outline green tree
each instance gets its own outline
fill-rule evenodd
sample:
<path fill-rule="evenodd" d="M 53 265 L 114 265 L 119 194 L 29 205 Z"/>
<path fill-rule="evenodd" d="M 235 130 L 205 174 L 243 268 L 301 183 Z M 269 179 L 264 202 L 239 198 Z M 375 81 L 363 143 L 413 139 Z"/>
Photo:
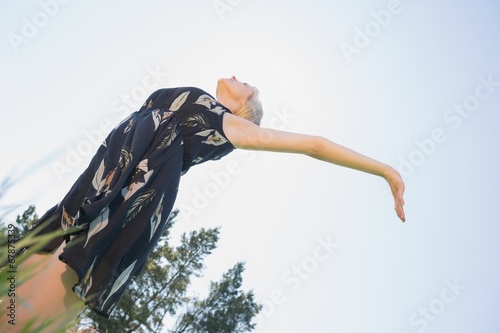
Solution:
<path fill-rule="evenodd" d="M 84 313 L 94 327 L 98 328 L 100 332 L 145 332 L 160 332 L 163 327 L 163 321 L 165 317 L 176 318 L 181 309 L 190 309 L 180 317 L 189 317 L 193 312 L 198 314 L 192 321 L 178 320 L 178 326 L 181 322 L 186 332 L 202 332 L 203 328 L 224 328 L 224 330 L 208 330 L 203 332 L 242 332 L 255 328 L 250 322 L 255 315 L 260 311 L 261 306 L 255 303 L 252 292 L 245 293 L 240 290 L 242 280 L 241 274 L 244 270 L 244 265 L 240 263 L 227 273 L 219 283 L 212 283 L 209 297 L 203 301 L 187 296 L 192 276 L 200 277 L 204 268 L 203 261 L 216 247 L 219 236 L 219 228 L 194 231 L 182 235 L 179 246 L 175 247 L 169 246 L 170 232 L 175 223 L 178 211 L 174 211 L 169 218 L 168 223 L 157 245 L 150 255 L 143 270 L 133 281 L 123 296 L 109 320 L 103 318 L 89 310 Z M 210 318 L 208 311 L 216 311 L 219 315 Z M 198 331 L 187 331 L 194 328 Z M 177 332 L 176 328 L 171 332 Z"/>
<path fill-rule="evenodd" d="M 20 235 L 20 237 L 23 237 L 28 231 L 39 219 L 39 218 L 36 212 L 36 208 L 35 205 L 30 205 L 23 213 L 22 215 L 18 215 L 16 219 L 16 224 L 17 224 Z"/>
<path fill-rule="evenodd" d="M 6 247 L 8 242 L 7 240 L 8 228 L 4 223 L 4 221 L 2 220 L 0 220 L 0 248 Z"/>
<path fill-rule="evenodd" d="M 178 211 L 175 211 L 169 219 L 169 222 L 155 249 L 151 253 L 143 270 L 133 281 L 123 296 L 109 320 L 105 319 L 88 310 L 86 314 L 101 332 L 153 332 L 161 330 L 163 318 L 167 315 L 175 315 L 178 308 L 189 299 L 185 296 L 192 276 L 201 276 L 204 258 L 215 249 L 219 234 L 219 229 L 210 229 L 190 232 L 188 236 L 184 233 L 181 237 L 181 244 L 175 248 L 169 246 L 168 241 L 171 229 L 174 224 Z"/>
<path fill-rule="evenodd" d="M 198 230 L 183 234 L 179 246 L 173 247 L 169 245 L 170 232 L 176 221 L 177 209 L 171 215 L 164 231 L 156 247 L 150 254 L 143 270 L 133 281 L 119 302 L 110 319 L 106 319 L 89 310 L 84 311 L 75 325 L 69 332 L 92 332 L 91 326 L 102 332 L 116 333 L 121 332 L 161 332 L 164 317 L 178 318 L 175 327 L 170 332 L 211 333 L 238 333 L 252 330 L 255 326 L 250 321 L 263 308 L 255 303 L 252 291 L 244 293 L 241 289 L 244 264 L 238 263 L 222 276 L 221 282 L 211 282 L 209 296 L 203 300 L 188 296 L 191 279 L 202 275 L 204 259 L 216 248 L 219 237 L 219 228 Z M 34 205 L 30 206 L 24 213 L 15 219 L 20 236 L 24 235 L 31 225 L 38 220 Z M 6 238 L 4 231 L 0 231 L 0 236 Z"/>
<path fill-rule="evenodd" d="M 251 322 L 254 316 L 259 313 L 263 306 L 254 303 L 254 296 L 252 292 L 244 292 L 240 290 L 242 283 L 242 274 L 244 270 L 244 263 L 237 263 L 234 267 L 224 274 L 220 282 L 212 282 L 210 286 L 210 292 L 206 299 L 202 300 L 194 299 L 191 301 L 187 311 L 178 320 L 176 326 L 170 333 L 235 333 L 246 332 L 254 329 L 255 324 Z"/>
<path fill-rule="evenodd" d="M 16 223 L 11 223 L 15 228 L 16 237 L 21 238 L 25 235 L 30 227 L 38 221 L 38 217 L 35 211 L 36 209 L 34 205 L 30 205 L 23 213 L 24 214 L 16 216 Z M 7 224 L 4 220 L 0 221 L 0 247 L 7 245 L 7 237 L 8 229 Z"/>

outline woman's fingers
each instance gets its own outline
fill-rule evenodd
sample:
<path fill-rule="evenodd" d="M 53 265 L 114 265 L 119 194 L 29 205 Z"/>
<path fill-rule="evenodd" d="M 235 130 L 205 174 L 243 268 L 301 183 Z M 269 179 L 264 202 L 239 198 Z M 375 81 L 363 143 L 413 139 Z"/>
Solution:
<path fill-rule="evenodd" d="M 403 207 L 404 203 L 400 201 L 396 203 L 395 209 L 398 216 L 402 221 L 403 222 L 407 221 L 406 220 L 404 211 Z"/>
<path fill-rule="evenodd" d="M 389 183 L 394 200 L 394 208 L 398 217 L 405 223 L 406 219 L 403 207 L 405 203 L 403 196 L 405 188 L 404 183 L 399 173 L 395 170 L 390 176 L 386 178 Z"/>
<path fill-rule="evenodd" d="M 397 208 L 398 206 L 398 215 L 402 222 L 405 222 L 405 215 L 403 207 L 405 203 L 403 197 L 403 195 L 404 189 L 401 189 L 398 194 L 398 203 Z"/>

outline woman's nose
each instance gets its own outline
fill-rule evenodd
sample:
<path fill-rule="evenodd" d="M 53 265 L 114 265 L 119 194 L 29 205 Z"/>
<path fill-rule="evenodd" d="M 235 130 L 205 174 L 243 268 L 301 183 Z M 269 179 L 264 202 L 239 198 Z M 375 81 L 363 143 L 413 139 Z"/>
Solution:
<path fill-rule="evenodd" d="M 236 81 L 238 81 L 236 77 L 236 76 L 233 75 L 231 78 Z"/>

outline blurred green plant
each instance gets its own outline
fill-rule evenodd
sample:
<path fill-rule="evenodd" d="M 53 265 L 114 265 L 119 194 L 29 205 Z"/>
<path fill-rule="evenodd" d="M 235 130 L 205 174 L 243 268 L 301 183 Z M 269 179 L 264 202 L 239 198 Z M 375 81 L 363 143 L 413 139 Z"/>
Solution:
<path fill-rule="evenodd" d="M 25 267 L 19 272 L 19 266 L 24 264 L 31 255 L 38 252 L 46 246 L 51 240 L 62 235 L 64 231 L 57 231 L 49 234 L 39 235 L 35 232 L 27 234 L 31 226 L 38 221 L 34 206 L 30 206 L 22 215 L 16 218 L 16 223 L 5 223 L 3 220 L 6 214 L 2 214 L 0 233 L 0 315 L 1 320 L 0 327 L 7 322 L 7 325 L 15 325 L 18 318 L 16 318 L 16 307 L 23 301 L 16 293 L 16 289 L 32 277 L 38 264 L 33 263 Z M 43 332 L 46 326 L 51 324 L 56 318 L 46 321 L 42 326 L 34 327 L 35 317 L 26 323 L 20 332 L 27 333 L 39 333 Z M 61 329 L 58 333 L 64 333 L 66 329 Z"/>
<path fill-rule="evenodd" d="M 211 282 L 209 294 L 204 300 L 193 296 L 187 296 L 192 277 L 201 277 L 204 266 L 203 261 L 216 248 L 219 237 L 219 228 L 211 229 L 202 229 L 181 235 L 180 245 L 176 247 L 169 246 L 170 230 L 176 221 L 177 209 L 171 215 L 157 246 L 150 255 L 143 270 L 133 281 L 119 302 L 110 319 L 106 319 L 86 309 L 69 330 L 63 329 L 53 333 L 134 332 L 158 332 L 162 330 L 165 317 L 177 318 L 175 326 L 168 331 L 175 333 L 185 332 L 196 333 L 238 333 L 250 331 L 256 326 L 251 321 L 263 307 L 255 302 L 253 293 L 241 291 L 244 263 L 238 263 L 224 274 L 220 282 Z M 15 275 L 14 289 L 30 278 L 36 266 L 24 267 L 22 276 L 16 268 L 25 262 L 30 255 L 41 250 L 55 237 L 60 237 L 64 232 L 60 231 L 44 235 L 38 235 L 34 232 L 27 233 L 38 220 L 34 206 L 29 206 L 24 213 L 17 217 L 15 223 L 2 224 L 0 220 L 0 260 L 2 264 L 0 271 L 0 298 L 6 301 L 1 301 L 0 317 L 9 320 L 9 308 L 5 306 L 10 302 L 13 290 L 9 276 Z M 32 322 L 28 322 L 24 328 L 23 333 L 44 333 L 44 327 L 34 327 Z"/>

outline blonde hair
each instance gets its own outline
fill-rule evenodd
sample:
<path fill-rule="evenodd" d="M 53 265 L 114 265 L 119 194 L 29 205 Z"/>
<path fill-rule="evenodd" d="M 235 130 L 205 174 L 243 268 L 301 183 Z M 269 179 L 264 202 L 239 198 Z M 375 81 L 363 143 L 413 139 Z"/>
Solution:
<path fill-rule="evenodd" d="M 259 98 L 260 91 L 256 87 L 254 92 L 247 100 L 243 105 L 235 114 L 236 115 L 252 122 L 259 126 L 260 126 L 263 116 L 263 109 L 262 104 Z"/>

